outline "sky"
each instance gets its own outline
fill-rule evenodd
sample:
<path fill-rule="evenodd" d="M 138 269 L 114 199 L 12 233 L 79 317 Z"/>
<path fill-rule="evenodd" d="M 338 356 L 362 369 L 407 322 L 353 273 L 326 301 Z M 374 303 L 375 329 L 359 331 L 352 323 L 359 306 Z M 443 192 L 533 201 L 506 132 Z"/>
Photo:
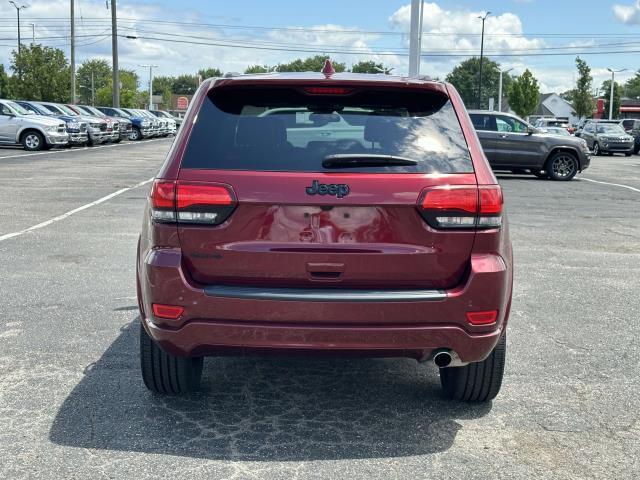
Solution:
<path fill-rule="evenodd" d="M 123 0 L 118 2 L 120 67 L 137 70 L 145 89 L 149 71 L 139 65 L 156 64 L 155 75 L 175 75 L 194 72 L 203 67 L 217 67 L 225 71 L 242 71 L 251 64 L 274 65 L 314 54 L 324 54 L 349 65 L 361 60 L 372 59 L 394 69 L 393 73 L 406 74 L 408 70 L 408 35 L 410 20 L 410 0 L 325 0 L 321 1 L 265 0 L 206 1 L 188 0 Z M 575 58 L 577 53 L 591 65 L 595 88 L 612 75 L 607 69 L 626 70 L 615 75 L 622 83 L 640 69 L 640 0 L 439 0 L 424 3 L 421 74 L 442 79 L 459 63 L 470 56 L 479 54 L 482 22 L 476 17 L 491 11 L 485 23 L 484 53 L 518 76 L 528 67 L 537 78 L 543 93 L 567 91 L 575 84 Z M 22 43 L 31 43 L 33 33 L 37 42 L 69 52 L 69 0 L 16 0 L 16 4 L 29 6 L 21 14 Z M 77 45 L 76 62 L 98 57 L 111 60 L 110 15 L 105 0 L 75 0 Z M 16 10 L 7 0 L 0 0 L 0 60 L 8 70 L 12 50 L 17 44 Z"/>

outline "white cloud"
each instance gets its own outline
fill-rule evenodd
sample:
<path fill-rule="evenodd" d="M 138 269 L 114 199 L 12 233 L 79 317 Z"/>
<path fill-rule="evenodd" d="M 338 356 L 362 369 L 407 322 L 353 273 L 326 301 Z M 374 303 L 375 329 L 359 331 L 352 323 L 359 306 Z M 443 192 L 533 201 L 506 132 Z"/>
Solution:
<path fill-rule="evenodd" d="M 632 25 L 640 25 L 640 0 L 637 0 L 635 5 L 626 5 L 616 4 L 612 7 L 614 15 L 616 19 L 625 24 Z"/>
<path fill-rule="evenodd" d="M 477 18 L 485 13 L 481 11 L 461 10 L 445 10 L 436 3 L 425 3 L 423 13 L 423 33 L 422 50 L 425 55 L 450 52 L 456 50 L 469 55 L 480 55 L 481 33 L 482 22 Z M 504 13 L 499 15 L 490 15 L 485 22 L 485 31 L 484 48 L 487 56 L 511 50 L 526 51 L 533 48 L 539 48 L 545 45 L 541 39 L 528 38 L 523 34 L 522 23 L 517 15 L 510 13 Z M 404 5 L 389 17 L 389 23 L 393 29 L 408 33 L 410 28 L 410 5 Z M 452 65 L 459 63 L 461 57 L 438 57 L 434 55 L 426 61 L 442 70 L 430 73 L 439 77 L 443 77 Z"/>

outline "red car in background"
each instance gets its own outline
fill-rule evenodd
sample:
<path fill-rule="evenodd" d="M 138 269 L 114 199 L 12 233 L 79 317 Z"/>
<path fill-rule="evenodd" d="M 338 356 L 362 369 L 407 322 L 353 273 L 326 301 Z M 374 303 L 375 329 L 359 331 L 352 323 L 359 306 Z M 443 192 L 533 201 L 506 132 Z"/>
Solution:
<path fill-rule="evenodd" d="M 147 388 L 160 393 L 183 393 L 199 387 L 204 356 L 255 353 L 354 355 L 413 358 L 436 363 L 446 397 L 466 401 L 486 401 L 496 397 L 502 382 L 506 350 L 506 330 L 512 294 L 512 252 L 501 189 L 487 162 L 460 96 L 450 84 L 388 75 L 334 73 L 328 61 L 322 73 L 284 73 L 212 79 L 202 83 L 193 100 L 183 126 L 151 188 L 138 247 L 137 282 L 141 318 L 140 345 L 142 375 Z"/>

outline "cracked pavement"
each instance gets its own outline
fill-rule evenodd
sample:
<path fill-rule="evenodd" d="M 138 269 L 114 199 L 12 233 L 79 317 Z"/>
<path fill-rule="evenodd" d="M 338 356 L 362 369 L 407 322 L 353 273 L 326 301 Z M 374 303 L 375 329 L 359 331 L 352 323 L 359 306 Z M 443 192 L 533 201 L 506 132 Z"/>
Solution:
<path fill-rule="evenodd" d="M 404 359 L 208 358 L 205 362 L 202 391 L 186 397 L 158 397 L 145 390 L 138 367 L 138 329 L 134 280 L 135 247 L 148 185 L 137 188 L 50 225 L 0 243 L 2 309 L 0 316 L 0 479 L 168 478 L 271 479 L 538 478 L 636 478 L 640 475 L 639 324 L 640 258 L 639 192 L 581 180 L 561 184 L 524 176 L 500 175 L 510 217 L 516 272 L 505 381 L 495 402 L 481 406 L 443 401 L 435 367 Z M 23 156 L 19 150 L 0 148 L 0 235 L 21 230 L 154 176 L 170 144 L 170 139 L 87 151 Z M 595 157 L 583 177 L 640 188 L 640 156 L 628 157 Z"/>

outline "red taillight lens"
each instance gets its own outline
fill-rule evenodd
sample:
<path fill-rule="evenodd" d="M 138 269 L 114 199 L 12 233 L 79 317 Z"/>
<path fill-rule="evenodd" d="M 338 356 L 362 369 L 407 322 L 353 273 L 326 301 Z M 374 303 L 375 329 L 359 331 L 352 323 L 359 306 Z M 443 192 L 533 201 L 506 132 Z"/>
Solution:
<path fill-rule="evenodd" d="M 167 223 L 194 223 L 214 225 L 218 225 L 225 221 L 233 211 L 237 202 L 230 187 L 222 185 L 199 182 L 168 182 L 160 180 L 156 180 L 153 185 L 151 194 L 152 204 L 152 216 L 155 221 Z"/>
<path fill-rule="evenodd" d="M 480 215 L 494 215 L 502 213 L 503 200 L 501 186 L 496 185 L 479 186 L 480 210 Z"/>
<path fill-rule="evenodd" d="M 432 210 L 457 210 L 475 214 L 477 210 L 478 195 L 476 187 L 465 187 L 454 187 L 438 188 L 426 191 L 421 202 L 422 208 Z"/>
<path fill-rule="evenodd" d="M 152 187 L 151 196 L 152 204 L 153 208 L 170 209 L 174 209 L 175 191 L 175 186 L 174 182 L 169 182 L 161 180 L 155 180 Z"/>
<path fill-rule="evenodd" d="M 477 186 L 443 186 L 427 189 L 422 195 L 419 201 L 419 209 L 421 214 L 430 226 L 437 228 L 461 228 L 465 229 L 472 228 L 497 228 L 501 227 L 502 197 L 501 187 L 497 185 Z"/>
<path fill-rule="evenodd" d="M 154 317 L 175 320 L 179 318 L 184 312 L 184 307 L 180 306 L 173 305 L 157 304 L 153 304 L 152 306 Z"/>
<path fill-rule="evenodd" d="M 195 206 L 207 206 L 214 205 L 229 206 L 234 203 L 234 199 L 231 195 L 228 189 L 222 186 L 192 183 L 178 182 L 177 189 L 177 209 L 180 210 Z"/>
<path fill-rule="evenodd" d="M 490 325 L 495 323 L 497 319 L 498 313 L 497 309 L 491 311 L 487 311 L 467 312 L 466 315 L 468 323 L 472 325 L 479 326 Z"/>
<path fill-rule="evenodd" d="M 352 93 L 353 91 L 352 89 L 339 87 L 310 87 L 303 89 L 307 94 L 318 95 L 346 95 Z"/>

